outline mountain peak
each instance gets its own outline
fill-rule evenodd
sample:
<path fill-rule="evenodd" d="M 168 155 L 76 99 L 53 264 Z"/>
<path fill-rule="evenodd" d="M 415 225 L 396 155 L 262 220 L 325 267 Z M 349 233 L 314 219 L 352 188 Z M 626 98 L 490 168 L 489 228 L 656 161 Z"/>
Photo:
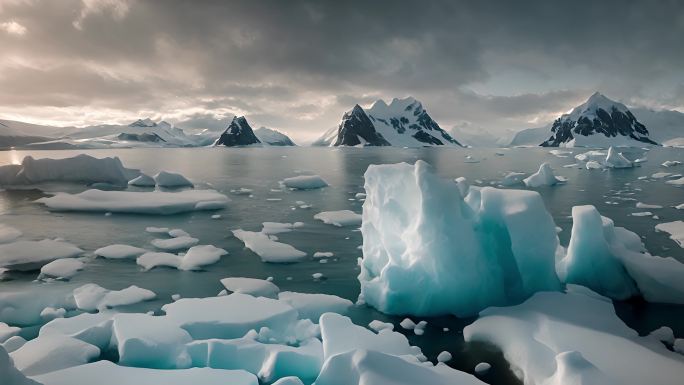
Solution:
<path fill-rule="evenodd" d="M 154 127 L 158 124 L 153 121 L 153 120 L 149 118 L 144 118 L 146 119 L 139 119 L 128 125 L 131 127 Z"/>

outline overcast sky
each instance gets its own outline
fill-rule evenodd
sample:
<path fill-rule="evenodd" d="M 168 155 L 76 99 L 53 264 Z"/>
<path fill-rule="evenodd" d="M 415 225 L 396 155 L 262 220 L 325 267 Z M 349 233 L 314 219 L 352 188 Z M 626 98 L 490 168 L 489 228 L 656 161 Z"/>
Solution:
<path fill-rule="evenodd" d="M 162 118 L 191 128 L 222 124 L 235 114 L 246 115 L 252 125 L 281 129 L 303 142 L 338 124 L 342 114 L 356 103 L 367 105 L 380 98 L 415 96 L 443 128 L 460 127 L 500 131 L 540 126 L 579 103 L 597 90 L 625 104 L 684 110 L 684 1 L 416 1 L 315 1 L 283 0 L 279 1 L 27 0 L 0 0 L 0 118 L 64 125 L 81 125 L 108 122 L 127 122 L 142 117 Z"/>

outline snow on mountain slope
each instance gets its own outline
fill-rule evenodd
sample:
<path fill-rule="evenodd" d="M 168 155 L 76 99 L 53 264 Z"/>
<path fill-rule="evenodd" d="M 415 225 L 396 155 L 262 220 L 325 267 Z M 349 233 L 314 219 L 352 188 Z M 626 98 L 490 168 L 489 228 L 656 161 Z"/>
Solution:
<path fill-rule="evenodd" d="M 648 127 L 651 139 L 666 146 L 680 146 L 684 147 L 684 113 L 672 110 L 653 110 L 645 108 L 632 108 L 632 112 L 638 120 Z"/>
<path fill-rule="evenodd" d="M 254 133 L 261 142 L 273 146 L 295 146 L 296 144 L 285 134 L 279 131 L 272 129 L 267 128 L 263 126 L 253 131 Z"/>
<path fill-rule="evenodd" d="M 346 113 L 337 129 L 336 136 L 332 130 L 326 132 L 321 138 L 314 142 L 314 145 L 345 146 L 394 146 L 417 147 L 443 145 L 452 146 L 462 146 L 459 142 L 453 138 L 432 119 L 419 101 L 411 97 L 401 99 L 394 98 L 389 105 L 382 100 L 378 100 L 368 109 L 363 109 L 357 105 L 350 111 Z"/>
<path fill-rule="evenodd" d="M 573 109 L 569 114 L 565 114 L 555 121 L 551 128 L 551 137 L 542 143 L 541 146 L 554 147 L 562 146 L 569 147 L 595 147 L 618 146 L 642 146 L 648 144 L 658 144 L 649 137 L 649 131 L 643 124 L 639 122 L 629 109 L 623 104 L 609 99 L 600 93 L 596 92 L 584 103 Z"/>

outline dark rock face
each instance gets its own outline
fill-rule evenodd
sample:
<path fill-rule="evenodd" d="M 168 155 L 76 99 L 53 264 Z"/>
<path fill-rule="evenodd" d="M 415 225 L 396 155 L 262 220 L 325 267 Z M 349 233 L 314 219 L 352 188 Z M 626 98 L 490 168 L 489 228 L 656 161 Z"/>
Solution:
<path fill-rule="evenodd" d="M 246 117 L 234 117 L 230 124 L 216 142 L 215 145 L 222 145 L 230 147 L 237 146 L 243 146 L 261 143 L 254 133 L 252 129 L 245 118 Z"/>
<path fill-rule="evenodd" d="M 333 146 L 355 146 L 361 144 L 360 137 L 365 141 L 364 145 L 369 146 L 389 146 L 391 145 L 381 134 L 377 132 L 373 124 L 363 109 L 357 103 L 351 112 L 346 112 L 338 129 L 338 134 Z"/>
<path fill-rule="evenodd" d="M 577 136 L 587 136 L 599 134 L 609 137 L 625 136 L 640 142 L 651 144 L 658 144 L 648 137 L 649 133 L 646 127 L 638 121 L 630 111 L 620 111 L 614 105 L 609 112 L 599 107 L 596 111 L 596 116 L 591 119 L 586 116 L 581 116 L 576 120 L 559 118 L 554 123 L 551 129 L 553 134 L 550 138 L 541 144 L 541 146 L 548 147 L 557 147 L 562 143 L 566 143 L 572 140 Z"/>
<path fill-rule="evenodd" d="M 155 133 L 144 133 L 140 134 L 130 133 L 121 133 L 116 137 L 120 140 L 130 141 L 145 142 L 152 142 L 156 143 L 161 142 L 166 142 L 165 140 Z"/>

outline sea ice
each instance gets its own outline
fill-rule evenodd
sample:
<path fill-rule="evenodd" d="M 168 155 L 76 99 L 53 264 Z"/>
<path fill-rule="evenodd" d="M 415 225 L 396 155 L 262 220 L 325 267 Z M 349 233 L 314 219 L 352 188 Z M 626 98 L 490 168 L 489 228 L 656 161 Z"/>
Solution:
<path fill-rule="evenodd" d="M 552 168 L 548 163 L 544 163 L 540 165 L 540 166 L 538 171 L 523 180 L 524 184 L 529 187 L 551 186 L 565 181 L 555 176 Z"/>
<path fill-rule="evenodd" d="M 41 267 L 40 272 L 39 279 L 48 278 L 66 279 L 67 280 L 74 276 L 78 271 L 82 270 L 85 264 L 81 260 L 74 258 L 65 258 L 61 259 L 55 260 Z"/>
<path fill-rule="evenodd" d="M 524 303 L 513 307 L 491 308 L 484 310 L 476 321 L 465 328 L 463 334 L 466 341 L 483 341 L 492 343 L 501 349 L 505 357 L 524 382 L 531 385 L 574 384 L 673 385 L 673 379 L 684 378 L 684 358 L 670 351 L 661 343 L 650 337 L 641 337 L 626 325 L 616 316 L 611 301 L 584 288 L 569 285 L 569 293 L 539 292 Z"/>
<path fill-rule="evenodd" d="M 339 227 L 359 225 L 362 221 L 361 215 L 354 212 L 350 210 L 341 210 L 337 211 L 328 211 L 319 213 L 314 215 L 314 219 L 320 220 L 327 224 L 331 224 Z"/>
<path fill-rule="evenodd" d="M 191 247 L 183 256 L 165 252 L 146 252 L 137 258 L 136 263 L 141 266 L 147 271 L 160 266 L 176 268 L 180 270 L 198 270 L 207 265 L 213 264 L 219 261 L 222 256 L 228 254 L 226 250 L 210 245 L 199 245 Z"/>
<path fill-rule="evenodd" d="M 275 330 L 282 330 L 297 319 L 298 312 L 287 304 L 270 298 L 256 297 L 239 293 L 233 293 L 225 296 L 202 298 L 184 298 L 172 303 L 163 306 L 162 310 L 166 312 L 166 316 L 191 334 L 194 339 L 222 338 L 226 339 L 243 337 L 248 330 L 266 327 Z"/>
<path fill-rule="evenodd" d="M 4 347 L 0 345 L 0 373 L 2 373 L 3 385 L 42 385 L 35 381 L 28 378 L 15 367 L 13 361 Z"/>
<path fill-rule="evenodd" d="M 306 253 L 297 249 L 290 245 L 272 240 L 268 235 L 261 232 L 254 232 L 238 229 L 232 231 L 233 235 L 244 243 L 244 245 L 258 255 L 263 262 L 278 263 L 286 263 L 297 262 L 306 257 Z"/>
<path fill-rule="evenodd" d="M 661 209 L 663 206 L 660 205 L 648 204 L 640 202 L 637 202 L 636 204 L 636 208 L 649 209 Z"/>
<path fill-rule="evenodd" d="M 98 249 L 93 252 L 97 256 L 109 259 L 131 259 L 136 258 L 148 251 L 145 249 L 123 244 L 115 244 L 107 246 Z"/>
<path fill-rule="evenodd" d="M 229 201 L 228 197 L 213 190 L 189 190 L 177 192 L 165 192 L 157 191 L 143 192 L 88 190 L 78 194 L 58 193 L 54 196 L 38 199 L 37 202 L 45 204 L 49 209 L 57 211 L 113 212 L 120 213 L 168 215 L 201 210 L 213 210 L 224 208 Z"/>
<path fill-rule="evenodd" d="M 679 177 L 681 178 L 666 181 L 665 183 L 668 184 L 678 186 L 683 186 L 684 184 L 684 177 Z"/>
<path fill-rule="evenodd" d="M 12 270 L 26 271 L 35 270 L 48 263 L 63 258 L 70 258 L 78 256 L 82 254 L 83 250 L 68 242 L 46 239 L 39 241 L 17 241 L 10 243 L 0 244 L 0 266 Z"/>
<path fill-rule="evenodd" d="M 414 165 L 402 164 L 370 166 L 365 175 L 367 198 L 363 207 L 363 258 L 360 262 L 361 299 L 385 313 L 423 315 L 453 314 L 459 316 L 470 316 L 489 306 L 499 306 L 520 301 L 541 290 L 556 290 L 560 288 L 554 265 L 556 253 L 561 251 L 553 219 L 546 209 L 540 195 L 535 191 L 471 187 L 464 200 L 458 186 L 437 176 L 426 162 L 419 161 Z"/>
<path fill-rule="evenodd" d="M 138 170 L 124 168 L 118 157 L 98 159 L 88 155 L 81 154 L 74 157 L 62 159 L 52 159 L 48 158 L 38 159 L 28 156 L 24 158 L 21 165 L 12 165 L 0 166 L 0 185 L 29 185 L 47 182 L 68 182 L 94 184 L 92 183 L 105 183 L 120 186 L 124 186 L 133 178 L 139 174 Z"/>
<path fill-rule="evenodd" d="M 276 285 L 269 281 L 260 279 L 239 277 L 232 277 L 221 279 L 221 284 L 229 291 L 236 293 L 248 294 L 257 297 L 277 298 L 278 296 L 279 289 Z"/>
<path fill-rule="evenodd" d="M 286 187 L 293 189 L 301 190 L 316 189 L 322 188 L 328 186 L 328 183 L 324 179 L 317 175 L 302 175 L 283 179 L 281 183 Z"/>
<path fill-rule="evenodd" d="M 301 319 L 309 319 L 316 323 L 323 313 L 331 312 L 341 314 L 346 314 L 353 303 L 346 299 L 334 295 L 315 293 L 302 293 L 285 291 L 278 294 L 278 298 L 280 301 L 288 304 L 297 310 Z"/>
<path fill-rule="evenodd" d="M 79 309 L 87 311 L 101 311 L 112 307 L 129 305 L 156 298 L 156 294 L 149 290 L 140 288 L 134 285 L 128 287 L 121 290 L 109 290 L 93 283 L 89 283 L 74 289 L 73 294 L 76 305 Z"/>
<path fill-rule="evenodd" d="M 174 251 L 188 248 L 197 244 L 199 241 L 199 239 L 188 236 L 179 236 L 181 237 L 166 239 L 156 239 L 152 240 L 151 244 L 157 248 L 162 250 L 169 251 Z"/>
<path fill-rule="evenodd" d="M 261 232 L 268 235 L 272 235 L 292 231 L 297 228 L 304 226 L 303 222 L 288 223 L 268 222 L 264 222 Z"/>
<path fill-rule="evenodd" d="M 670 160 L 663 162 L 661 165 L 664 167 L 671 167 L 679 165 L 683 164 L 682 163 L 681 161 L 668 161 Z"/>
<path fill-rule="evenodd" d="M 132 186 L 141 187 L 155 187 L 156 183 L 154 179 L 150 176 L 146 174 L 142 173 L 139 176 L 129 181 L 128 180 L 128 185 Z"/>
<path fill-rule="evenodd" d="M 525 173 L 517 172 L 509 172 L 499 183 L 500 185 L 505 186 L 511 186 L 523 183 L 524 176 L 526 175 Z"/>
<path fill-rule="evenodd" d="M 99 357 L 100 355 L 100 349 L 94 346 L 74 338 L 62 335 L 51 335 L 41 336 L 29 341 L 20 348 L 10 354 L 16 368 L 20 370 L 24 375 L 30 376 L 34 376 L 62 369 L 87 363 Z"/>
<path fill-rule="evenodd" d="M 671 222 L 661 223 L 655 226 L 656 231 L 661 231 L 670 234 L 670 238 L 676 242 L 680 247 L 684 248 L 684 221 L 679 220 Z"/>
<path fill-rule="evenodd" d="M 18 335 L 21 330 L 21 328 L 10 326 L 4 322 L 0 322 L 0 343 L 3 343 L 8 339 L 14 336 Z"/>
<path fill-rule="evenodd" d="M 102 350 L 107 349 L 110 344 L 112 333 L 112 319 L 116 313 L 110 310 L 106 310 L 98 313 L 82 313 L 72 317 L 66 318 L 58 318 L 50 321 L 41 327 L 39 333 L 40 336 L 56 335 L 62 335 L 74 338 L 98 347 Z"/>
<path fill-rule="evenodd" d="M 389 322 L 383 322 L 378 320 L 374 320 L 369 323 L 369 328 L 378 333 L 382 330 L 388 329 L 389 330 L 393 330 L 395 325 Z"/>
<path fill-rule="evenodd" d="M 27 341 L 22 337 L 17 335 L 7 339 L 5 342 L 1 343 L 0 342 L 0 346 L 4 348 L 7 352 L 8 353 L 10 353 L 18 349 L 24 345 Z M 2 366 L 0 363 L 0 373 L 2 373 Z"/>
<path fill-rule="evenodd" d="M 447 362 L 451 360 L 452 358 L 452 354 L 447 351 L 443 351 L 438 354 L 437 359 L 438 362 Z"/>
<path fill-rule="evenodd" d="M 169 188 L 192 187 L 194 186 L 192 182 L 180 174 L 170 172 L 162 171 L 153 176 L 157 186 L 162 187 Z"/>
<path fill-rule="evenodd" d="M 605 161 L 605 165 L 612 168 L 629 168 L 634 167 L 635 164 L 622 155 L 624 154 L 618 152 L 611 146 L 608 151 Z"/>
<path fill-rule="evenodd" d="M 117 385 L 149 385 L 153 384 L 174 385 L 187 385 L 191 384 L 212 385 L 258 385 L 258 380 L 254 375 L 242 370 L 229 370 L 206 368 L 196 368 L 173 370 L 163 370 L 122 366 L 117 365 L 109 361 L 103 360 L 62 370 L 35 377 L 42 385 L 75 385 L 74 380 L 78 379 L 78 384 Z"/>

